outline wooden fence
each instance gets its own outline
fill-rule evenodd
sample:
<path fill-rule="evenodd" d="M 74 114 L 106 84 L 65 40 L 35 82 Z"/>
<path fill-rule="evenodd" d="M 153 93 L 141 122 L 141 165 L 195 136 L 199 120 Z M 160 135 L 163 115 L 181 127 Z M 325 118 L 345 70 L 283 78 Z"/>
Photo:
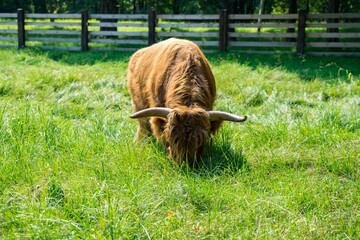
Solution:
<path fill-rule="evenodd" d="M 133 51 L 170 37 L 186 38 L 200 45 L 204 51 L 240 52 L 253 53 L 293 53 L 319 55 L 347 55 L 360 56 L 360 14 L 354 13 L 326 14 L 306 14 L 304 10 L 296 14 L 263 15 L 251 14 L 244 15 L 236 14 L 228 14 L 226 10 L 222 10 L 219 14 L 195 15 L 186 15 L 156 14 L 153 10 L 146 14 L 135 14 L 131 15 L 117 14 L 89 14 L 86 10 L 80 14 L 27 14 L 20 8 L 16 13 L 0 13 L 0 47 L 35 47 L 47 49 L 70 50 L 74 51 L 103 50 Z"/>

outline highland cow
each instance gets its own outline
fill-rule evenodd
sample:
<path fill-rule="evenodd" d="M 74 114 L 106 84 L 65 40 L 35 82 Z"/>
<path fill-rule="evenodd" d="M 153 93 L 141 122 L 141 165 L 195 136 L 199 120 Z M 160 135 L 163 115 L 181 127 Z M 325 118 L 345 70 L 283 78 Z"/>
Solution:
<path fill-rule="evenodd" d="M 197 45 L 190 41 L 172 38 L 137 51 L 131 58 L 128 67 L 128 84 L 131 94 L 134 114 L 130 117 L 138 119 L 138 128 L 135 140 L 138 140 L 151 133 L 166 146 L 170 157 L 180 164 L 185 161 L 191 165 L 201 157 L 206 142 L 219 128 L 223 121 L 244 122 L 247 116 L 240 117 L 229 113 L 212 110 L 216 94 L 215 81 L 207 59 Z"/>

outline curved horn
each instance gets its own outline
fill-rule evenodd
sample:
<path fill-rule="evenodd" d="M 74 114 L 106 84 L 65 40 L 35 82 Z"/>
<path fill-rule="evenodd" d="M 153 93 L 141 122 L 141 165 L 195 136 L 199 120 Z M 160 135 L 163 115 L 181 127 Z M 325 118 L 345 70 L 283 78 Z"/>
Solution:
<path fill-rule="evenodd" d="M 210 121 L 222 121 L 220 120 L 227 121 L 238 122 L 242 122 L 246 121 L 247 117 L 248 116 L 239 116 L 225 112 L 219 111 L 208 111 L 210 117 Z"/>
<path fill-rule="evenodd" d="M 166 118 L 169 113 L 170 113 L 172 109 L 168 108 L 160 107 L 154 107 L 152 108 L 148 108 L 138 111 L 134 113 L 129 117 L 133 118 L 137 118 L 152 117 L 161 117 Z"/>

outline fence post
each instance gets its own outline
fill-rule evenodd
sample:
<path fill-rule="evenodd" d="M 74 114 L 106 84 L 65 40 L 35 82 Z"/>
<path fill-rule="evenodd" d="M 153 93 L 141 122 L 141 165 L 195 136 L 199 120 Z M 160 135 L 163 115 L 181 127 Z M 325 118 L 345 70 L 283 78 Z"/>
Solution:
<path fill-rule="evenodd" d="M 299 11 L 298 22 L 298 28 L 297 41 L 297 45 L 296 52 L 299 54 L 304 54 L 305 42 L 305 36 L 306 18 L 306 10 L 301 10 Z"/>
<path fill-rule="evenodd" d="M 148 44 L 149 46 L 155 43 L 156 41 L 156 12 L 152 10 L 150 11 L 148 11 Z"/>
<path fill-rule="evenodd" d="M 18 31 L 18 48 L 20 49 L 25 47 L 25 14 L 24 9 L 17 9 L 17 13 Z"/>
<path fill-rule="evenodd" d="M 88 46 L 89 39 L 88 32 L 88 21 L 89 17 L 88 12 L 89 11 L 85 10 L 81 12 L 81 51 L 88 51 L 89 47 Z"/>
<path fill-rule="evenodd" d="M 219 48 L 221 52 L 225 52 L 227 51 L 228 37 L 228 16 L 227 11 L 226 9 L 222 9 L 220 13 L 219 24 Z"/>

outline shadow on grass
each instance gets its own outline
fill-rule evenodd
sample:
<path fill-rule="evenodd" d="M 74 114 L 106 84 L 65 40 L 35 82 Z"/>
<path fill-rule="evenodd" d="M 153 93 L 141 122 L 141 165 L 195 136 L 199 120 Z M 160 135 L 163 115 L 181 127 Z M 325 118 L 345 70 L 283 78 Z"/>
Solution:
<path fill-rule="evenodd" d="M 354 76 L 358 77 L 360 74 L 360 68 L 358 67 L 360 63 L 360 59 L 355 57 L 325 57 L 303 56 L 292 54 L 257 54 L 235 53 L 211 53 L 206 56 L 214 66 L 218 65 L 225 61 L 249 66 L 252 70 L 261 70 L 265 66 L 271 69 L 275 68 L 279 68 L 286 71 L 297 74 L 302 80 L 307 82 L 316 79 L 332 83 L 349 82 L 349 76 Z M 21 51 L 31 56 L 43 56 L 55 61 L 68 65 L 92 65 L 101 62 L 128 62 L 133 52 L 107 51 L 97 51 L 75 52 L 56 50 L 44 50 L 33 48 L 26 48 Z"/>
<path fill-rule="evenodd" d="M 213 176 L 220 175 L 224 173 L 229 174 L 235 174 L 241 171 L 246 171 L 249 169 L 247 165 L 247 161 L 242 151 L 236 150 L 232 148 L 230 143 L 225 141 L 222 141 L 214 143 L 211 148 L 208 143 L 202 159 L 198 160 L 194 166 L 189 166 L 185 161 L 181 166 L 177 166 L 170 158 L 168 164 L 172 164 L 181 172 L 185 174 L 191 174 L 209 176 Z M 151 143 L 156 154 L 160 157 L 166 157 L 165 151 L 165 147 L 161 144 L 157 142 L 154 138 L 151 138 Z"/>
<path fill-rule="evenodd" d="M 261 71 L 263 67 L 267 67 L 271 69 L 279 68 L 280 69 L 288 72 L 297 74 L 301 80 L 307 82 L 315 80 L 315 79 L 335 84 L 345 82 L 349 82 L 351 76 L 360 76 L 360 58 L 352 57 L 326 57 L 306 56 L 302 56 L 294 54 L 255 54 L 233 53 L 223 53 L 221 54 L 209 54 L 208 57 L 209 61 L 214 65 L 218 65 L 225 61 L 226 62 L 235 63 L 248 66 L 252 69 Z"/>
<path fill-rule="evenodd" d="M 242 151 L 242 150 L 233 149 L 230 143 L 226 141 L 222 141 L 217 143 L 214 143 L 212 147 L 207 146 L 207 151 L 202 158 L 198 163 L 196 167 L 192 168 L 192 172 L 199 174 L 213 175 L 217 175 L 225 173 L 230 174 L 234 174 L 240 171 L 247 171 L 248 168 L 246 158 Z"/>
<path fill-rule="evenodd" d="M 36 48 L 26 48 L 21 50 L 23 52 L 31 56 L 41 56 L 46 57 L 51 60 L 64 64 L 69 65 L 92 65 L 101 62 L 128 62 L 133 52 L 108 51 L 98 51 L 76 52 L 56 50 L 44 50 Z"/>

